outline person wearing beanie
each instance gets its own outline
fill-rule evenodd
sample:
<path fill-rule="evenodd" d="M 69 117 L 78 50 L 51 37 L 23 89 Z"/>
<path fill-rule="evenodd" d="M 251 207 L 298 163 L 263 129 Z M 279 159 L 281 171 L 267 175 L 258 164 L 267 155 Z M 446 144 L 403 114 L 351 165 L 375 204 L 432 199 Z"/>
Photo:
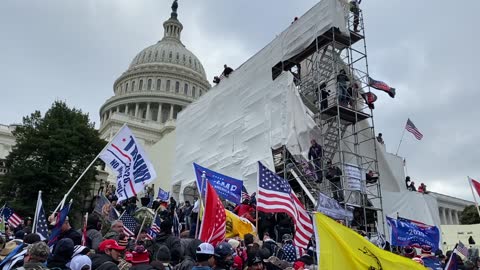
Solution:
<path fill-rule="evenodd" d="M 171 264 L 171 255 L 170 251 L 167 246 L 163 245 L 161 245 L 156 252 L 155 257 L 155 259 L 151 264 L 154 268 L 161 269 L 161 267 L 168 270 L 173 270 L 173 266 Z"/>
<path fill-rule="evenodd" d="M 145 247 L 141 245 L 137 245 L 133 251 L 131 253 L 131 258 L 130 260 L 133 266 L 129 269 L 132 270 L 148 270 L 153 268 L 149 265 L 150 261 L 150 256 L 148 252 L 145 248 Z"/>
<path fill-rule="evenodd" d="M 72 239 L 68 238 L 63 238 L 58 241 L 55 245 L 53 251 L 53 256 L 50 257 L 47 262 L 47 267 L 50 268 L 58 268 L 64 270 L 69 270 L 69 267 L 67 265 L 71 260 L 72 256 L 74 252 L 74 243 Z"/>
<path fill-rule="evenodd" d="M 41 241 L 41 239 L 39 235 L 35 233 L 31 233 L 26 235 L 25 236 L 23 240 L 25 244 L 33 244 Z"/>
<path fill-rule="evenodd" d="M 90 270 L 92 266 L 92 264 L 91 259 L 86 255 L 76 255 L 78 256 L 74 256 L 68 266 L 71 270 Z"/>
<path fill-rule="evenodd" d="M 125 250 L 125 246 L 120 246 L 115 240 L 111 239 L 107 239 L 99 244 L 98 253 L 91 256 L 92 264 L 92 270 L 119 270 L 118 264 L 120 260 L 122 252 Z"/>
<path fill-rule="evenodd" d="M 27 247 L 27 251 L 24 257 L 24 266 L 16 269 L 23 270 L 32 270 L 49 269 L 44 266 L 44 264 L 47 260 L 50 254 L 50 250 L 47 244 L 43 242 L 36 242 L 38 243 L 31 244 Z"/>
<path fill-rule="evenodd" d="M 174 265 L 180 263 L 182 255 L 182 251 L 180 239 L 172 235 L 172 223 L 169 219 L 165 219 L 160 225 L 160 233 L 156 235 L 153 255 L 156 254 L 160 246 L 166 246 L 170 252 L 171 256 L 171 261 Z"/>
<path fill-rule="evenodd" d="M 196 252 L 196 256 L 197 266 L 192 267 L 192 270 L 211 270 L 215 260 L 214 257 L 215 251 L 214 253 L 214 248 L 211 244 L 207 243 L 202 243 L 197 247 Z"/>

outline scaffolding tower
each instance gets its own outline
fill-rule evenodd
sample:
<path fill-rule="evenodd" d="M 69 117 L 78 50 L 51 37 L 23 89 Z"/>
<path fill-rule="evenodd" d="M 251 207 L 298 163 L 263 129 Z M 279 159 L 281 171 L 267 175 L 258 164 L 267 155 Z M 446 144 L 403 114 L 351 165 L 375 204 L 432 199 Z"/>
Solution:
<path fill-rule="evenodd" d="M 370 233 L 376 232 L 377 215 L 383 218 L 380 182 L 373 114 L 367 99 L 370 93 L 367 53 L 363 15 L 360 9 L 354 9 L 345 5 L 348 34 L 340 32 L 338 28 L 332 28 L 320 36 L 303 52 L 285 62 L 281 62 L 272 68 L 273 79 L 284 71 L 291 71 L 303 102 L 310 111 L 317 125 L 316 136 L 312 136 L 323 148 L 322 158 L 307 160 L 302 156 L 293 156 L 285 146 L 272 150 L 276 173 L 281 175 L 290 182 L 293 190 L 297 193 L 308 209 L 315 209 L 319 192 L 337 200 L 346 210 L 353 211 L 354 220 L 350 223 L 350 227 Z"/>

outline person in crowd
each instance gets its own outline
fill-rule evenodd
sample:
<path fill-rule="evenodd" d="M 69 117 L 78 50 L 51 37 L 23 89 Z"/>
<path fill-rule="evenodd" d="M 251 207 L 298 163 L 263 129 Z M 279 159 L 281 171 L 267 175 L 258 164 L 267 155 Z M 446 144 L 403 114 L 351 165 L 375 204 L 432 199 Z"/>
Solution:
<path fill-rule="evenodd" d="M 292 234 L 293 232 L 293 224 L 292 220 L 287 214 L 283 213 L 276 213 L 277 226 L 276 224 L 275 229 L 276 241 L 280 243 L 283 236 L 283 235 L 288 234 Z"/>
<path fill-rule="evenodd" d="M 171 262 L 175 265 L 181 261 L 182 251 L 181 246 L 180 239 L 172 235 L 172 222 L 168 219 L 163 221 L 160 225 L 160 233 L 156 236 L 155 240 L 154 251 L 156 251 L 152 254 L 156 254 L 157 250 L 162 246 L 166 246 L 169 250 L 171 257 Z"/>
<path fill-rule="evenodd" d="M 308 267 L 314 264 L 314 262 L 313 257 L 312 257 L 309 255 L 303 255 L 294 262 L 293 267 L 295 270 L 300 269 L 308 269 Z"/>
<path fill-rule="evenodd" d="M 320 95 L 320 104 L 321 110 L 324 110 L 328 108 L 328 99 L 330 91 L 327 91 L 326 88 L 326 83 L 322 83 L 319 87 Z M 318 94 L 317 95 L 318 97 Z"/>
<path fill-rule="evenodd" d="M 156 268 L 158 268 L 162 267 L 167 270 L 173 270 L 171 253 L 167 246 L 164 245 L 160 246 L 155 255 L 155 260 L 150 264 Z"/>
<path fill-rule="evenodd" d="M 339 202 L 342 202 L 344 199 L 341 180 L 342 173 L 341 169 L 337 166 L 334 166 L 330 160 L 327 163 L 327 167 L 326 178 L 330 181 L 331 185 L 331 188 L 333 192 L 333 198 Z"/>
<path fill-rule="evenodd" d="M 98 253 L 91 255 L 92 265 L 92 270 L 119 270 L 118 264 L 120 261 L 121 255 L 125 248 L 124 246 L 120 246 L 114 239 L 107 239 L 99 244 Z"/>
<path fill-rule="evenodd" d="M 225 64 L 224 67 L 224 71 L 222 73 L 223 76 L 227 78 L 229 77 L 229 76 L 233 71 L 233 69 L 229 67 Z"/>
<path fill-rule="evenodd" d="M 232 265 L 233 265 L 233 250 L 230 244 L 224 242 L 217 245 L 214 250 L 214 265 L 213 269 L 216 270 L 230 270 Z"/>
<path fill-rule="evenodd" d="M 86 255 L 76 255 L 78 256 L 74 256 L 71 261 L 67 266 L 72 270 L 90 270 L 92 266 L 92 263 L 90 258 Z"/>
<path fill-rule="evenodd" d="M 124 233 L 124 225 L 122 221 L 120 220 L 116 220 L 111 223 L 111 225 L 110 230 L 105 234 L 103 238 L 106 239 L 113 239 L 117 241 L 120 239 L 119 235 Z"/>
<path fill-rule="evenodd" d="M 48 269 L 45 264 L 50 254 L 50 250 L 48 246 L 45 242 L 39 242 L 41 241 L 28 245 L 24 258 L 24 263 L 22 267 L 16 268 L 19 270 L 37 270 Z"/>
<path fill-rule="evenodd" d="M 297 251 L 293 243 L 292 235 L 288 234 L 284 234 L 282 238 L 282 247 L 279 251 L 277 257 L 281 260 L 283 260 L 292 263 L 296 261 L 298 256 Z"/>
<path fill-rule="evenodd" d="M 170 201 L 169 206 L 168 208 L 171 216 L 175 215 L 174 214 L 174 212 L 177 208 L 177 204 L 176 200 L 172 197 L 170 197 Z"/>
<path fill-rule="evenodd" d="M 92 214 L 88 216 L 87 223 L 87 231 L 86 233 L 87 237 L 87 241 L 86 246 L 91 249 L 97 250 L 100 243 L 101 242 L 103 241 L 103 237 L 101 233 L 102 223 L 101 219 L 100 218 L 97 214 Z"/>
<path fill-rule="evenodd" d="M 337 94 L 339 102 L 340 105 L 345 107 L 348 106 L 347 91 L 347 82 L 351 80 L 349 78 L 347 75 L 345 70 L 343 69 L 342 68 L 336 78 L 337 80 Z"/>
<path fill-rule="evenodd" d="M 377 137 L 376 138 L 377 142 L 383 145 L 384 143 L 383 137 L 381 136 L 383 136 L 382 133 L 379 133 Z"/>
<path fill-rule="evenodd" d="M 350 85 L 350 86 L 347 90 L 347 103 L 351 108 L 355 109 L 356 102 L 358 98 L 358 93 L 360 89 L 359 84 L 355 82 Z"/>
<path fill-rule="evenodd" d="M 291 269 L 292 264 L 284 260 L 279 259 L 278 257 L 272 256 L 265 260 L 264 261 L 265 265 L 266 263 L 266 269 L 271 270 L 280 270 Z"/>
<path fill-rule="evenodd" d="M 47 263 L 47 267 L 51 269 L 52 268 L 58 268 L 64 270 L 69 270 L 69 267 L 67 265 L 70 261 L 74 252 L 74 245 L 75 247 L 74 241 L 70 238 L 63 238 L 58 241 L 55 245 L 53 251 L 53 255 L 48 259 Z"/>
<path fill-rule="evenodd" d="M 311 139 L 311 145 L 309 149 L 308 155 L 308 159 L 313 163 L 317 176 L 317 182 L 321 183 L 323 179 L 322 172 L 322 164 L 323 150 L 321 145 L 317 143 L 315 139 Z"/>
<path fill-rule="evenodd" d="M 23 230 L 20 230 L 16 231 L 14 235 L 16 240 L 18 240 L 23 241 L 26 234 Z"/>
<path fill-rule="evenodd" d="M 148 252 L 145 248 L 145 247 L 141 245 L 137 245 L 131 253 L 131 261 L 132 267 L 129 269 L 134 270 L 148 270 L 152 268 L 149 263 L 150 263 L 150 256 Z"/>
<path fill-rule="evenodd" d="M 275 215 L 272 213 L 266 213 L 259 211 L 258 216 L 259 221 L 258 222 L 258 234 L 260 238 L 260 239 L 264 239 L 267 234 L 272 240 L 275 239 L 275 224 L 276 226 Z"/>
<path fill-rule="evenodd" d="M 358 27 L 359 23 L 360 7 L 359 6 L 362 0 L 350 0 L 350 10 L 354 16 L 353 22 L 354 28 L 354 32 L 359 32 L 359 31 Z"/>
<path fill-rule="evenodd" d="M 220 79 L 218 76 L 214 76 L 213 83 L 215 83 L 217 86 L 219 84 L 221 80 Z"/>
<path fill-rule="evenodd" d="M 263 261 L 259 256 L 255 257 L 251 263 L 251 264 L 248 268 L 248 270 L 262 270 L 264 269 L 264 265 Z"/>
<path fill-rule="evenodd" d="M 191 224 L 191 215 L 193 207 L 190 203 L 190 201 L 186 200 L 183 209 L 185 217 L 185 220 L 186 230 L 190 230 Z"/>
<path fill-rule="evenodd" d="M 197 266 L 192 267 L 192 270 L 211 270 L 214 265 L 215 260 L 214 257 L 215 253 L 214 248 L 211 244 L 207 243 L 202 243 L 197 247 L 196 252 L 196 256 Z"/>
<path fill-rule="evenodd" d="M 242 251 L 240 245 L 240 241 L 239 241 L 235 239 L 230 239 L 229 241 L 228 239 L 228 244 L 230 244 L 234 252 L 233 253 L 233 264 L 231 268 L 235 270 L 243 270 L 243 265 L 244 259 L 242 256 Z"/>
<path fill-rule="evenodd" d="M 197 249 L 202 242 L 198 239 L 191 239 L 183 250 L 184 250 L 183 255 L 183 259 L 180 264 L 176 265 L 174 268 L 176 270 L 191 270 L 196 264 L 195 258 Z"/>
<path fill-rule="evenodd" d="M 420 186 L 419 186 L 417 191 L 421 193 L 427 193 L 427 188 L 426 190 L 427 186 L 423 183 L 421 183 Z"/>
<path fill-rule="evenodd" d="M 280 248 L 275 241 L 271 238 L 270 237 L 268 233 L 266 233 L 263 238 L 263 243 L 262 247 L 270 251 L 270 255 L 275 256 L 277 256 L 278 252 L 280 249 Z"/>
<path fill-rule="evenodd" d="M 35 233 L 30 233 L 24 236 L 23 242 L 26 244 L 33 244 L 41 241 L 41 239 L 39 235 Z"/>
<path fill-rule="evenodd" d="M 407 189 L 410 191 L 417 191 L 416 187 L 415 186 L 415 182 L 413 181 L 411 181 L 410 184 Z"/>
<path fill-rule="evenodd" d="M 30 217 L 26 217 L 24 220 L 24 224 L 23 231 L 27 234 L 31 233 L 32 231 L 32 218 Z"/>
<path fill-rule="evenodd" d="M 253 216 L 252 217 L 251 212 L 253 212 L 256 210 L 249 204 L 249 200 L 248 199 L 244 199 L 241 204 L 240 204 L 235 207 L 233 212 L 239 216 L 242 217 L 247 218 L 249 221 L 254 222 L 255 222 L 255 220 Z"/>
<path fill-rule="evenodd" d="M 411 180 L 410 176 L 406 176 L 405 180 L 406 188 L 409 189 L 411 181 Z"/>

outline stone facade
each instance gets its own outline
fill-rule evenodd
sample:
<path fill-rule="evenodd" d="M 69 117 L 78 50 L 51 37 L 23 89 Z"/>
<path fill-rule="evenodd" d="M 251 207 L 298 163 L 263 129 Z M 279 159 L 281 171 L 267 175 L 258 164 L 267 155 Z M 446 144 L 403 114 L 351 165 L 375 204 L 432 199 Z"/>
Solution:
<path fill-rule="evenodd" d="M 15 129 L 16 125 L 4 125 L 0 124 L 0 175 L 4 175 L 6 172 L 6 168 L 5 159 L 12 149 L 12 148 L 15 144 L 15 138 L 12 133 Z"/>

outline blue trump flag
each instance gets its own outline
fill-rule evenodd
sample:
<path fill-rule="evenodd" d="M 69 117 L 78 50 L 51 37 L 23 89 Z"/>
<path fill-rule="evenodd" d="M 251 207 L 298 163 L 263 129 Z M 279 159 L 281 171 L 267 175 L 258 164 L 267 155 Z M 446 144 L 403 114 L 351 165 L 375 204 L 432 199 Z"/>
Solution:
<path fill-rule="evenodd" d="M 237 204 L 241 203 L 242 195 L 242 191 L 243 181 L 221 174 L 203 167 L 193 162 L 196 177 L 197 179 L 197 187 L 202 186 L 202 174 L 205 170 L 206 178 L 209 182 L 214 188 L 219 196 L 224 199 Z M 204 185 L 201 189 L 202 191 L 202 196 L 205 192 L 205 182 Z"/>
<path fill-rule="evenodd" d="M 157 198 L 163 201 L 168 201 L 170 196 L 170 192 L 168 192 L 164 190 L 161 188 L 160 187 L 158 193 Z"/>
<path fill-rule="evenodd" d="M 61 233 L 61 230 L 62 226 L 67 218 L 67 216 L 70 210 L 71 204 L 72 203 L 67 203 L 57 215 L 56 220 L 56 222 L 54 227 L 51 231 L 50 237 L 48 241 L 48 244 L 50 247 L 56 244 Z"/>
<path fill-rule="evenodd" d="M 427 245 L 431 247 L 433 252 L 439 249 L 440 239 L 440 233 L 438 227 L 419 223 L 417 222 L 402 218 L 403 219 L 395 219 L 387 216 L 387 223 L 389 227 L 390 231 L 391 243 L 392 246 L 410 246 L 414 244 L 423 245 Z"/>

